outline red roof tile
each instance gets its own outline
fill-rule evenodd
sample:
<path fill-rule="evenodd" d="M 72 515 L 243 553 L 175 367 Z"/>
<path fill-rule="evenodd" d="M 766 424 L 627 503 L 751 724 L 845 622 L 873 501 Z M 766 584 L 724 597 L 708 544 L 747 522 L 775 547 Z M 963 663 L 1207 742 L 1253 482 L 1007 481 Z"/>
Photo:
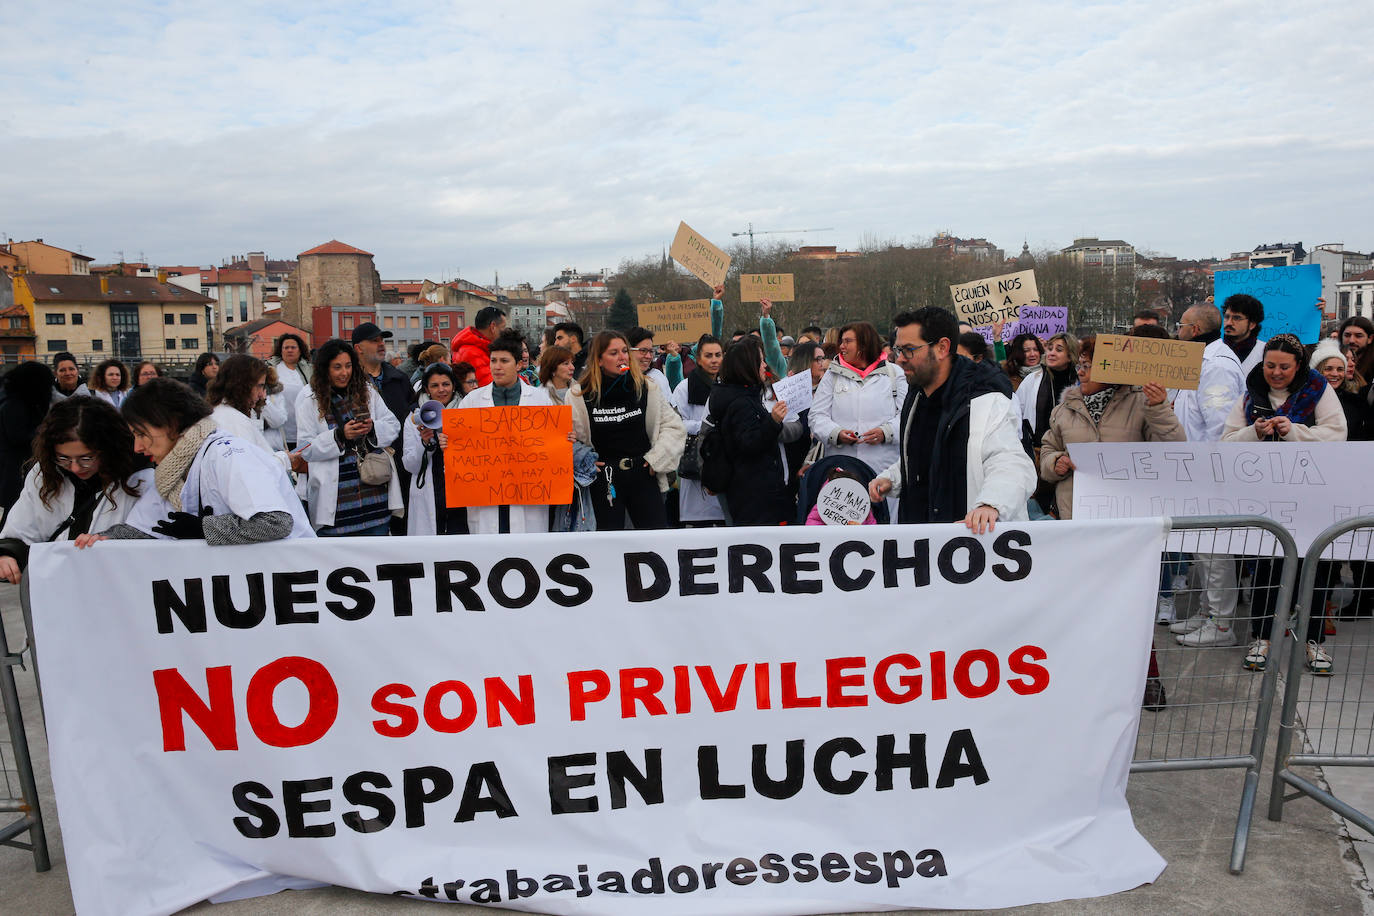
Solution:
<path fill-rule="evenodd" d="M 359 249 L 336 240 L 332 240 L 316 247 L 300 253 L 299 257 L 310 255 L 340 254 L 353 255 L 360 255 L 372 257 L 372 253 Z"/>
<path fill-rule="evenodd" d="M 108 293 L 101 293 L 101 277 L 94 276 L 29 274 L 22 276 L 37 303 L 65 302 L 154 303 L 175 303 L 191 305 L 209 304 L 215 300 L 173 284 L 159 282 L 153 277 L 108 277 Z"/>

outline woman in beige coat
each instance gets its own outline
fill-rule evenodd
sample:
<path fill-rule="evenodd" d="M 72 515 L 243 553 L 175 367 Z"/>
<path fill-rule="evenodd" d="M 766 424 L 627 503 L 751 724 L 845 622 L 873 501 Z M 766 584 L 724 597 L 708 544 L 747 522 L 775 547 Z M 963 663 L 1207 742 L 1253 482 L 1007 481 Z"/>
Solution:
<path fill-rule="evenodd" d="M 1069 519 L 1072 514 L 1074 465 L 1068 454 L 1068 444 L 1091 442 L 1182 441 L 1186 434 L 1168 403 L 1166 388 L 1153 382 L 1145 387 L 1094 383 L 1091 377 L 1091 361 L 1095 348 L 1095 334 L 1082 339 L 1077 367 L 1079 385 L 1066 390 L 1059 405 L 1054 408 L 1042 444 L 1039 471 L 1044 480 L 1056 483 L 1056 505 L 1059 519 Z"/>

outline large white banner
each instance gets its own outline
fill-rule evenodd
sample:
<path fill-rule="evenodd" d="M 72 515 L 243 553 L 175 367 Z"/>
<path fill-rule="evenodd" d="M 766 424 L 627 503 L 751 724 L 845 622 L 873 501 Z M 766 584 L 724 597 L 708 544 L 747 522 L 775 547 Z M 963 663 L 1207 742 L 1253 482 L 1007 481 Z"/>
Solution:
<path fill-rule="evenodd" d="M 906 907 L 973 909 L 1109 894 L 1155 880 L 1165 863 L 1135 830 L 1124 795 L 1150 645 L 1163 525 L 1160 521 L 1029 523 L 974 538 L 962 526 L 832 527 L 313 541 L 215 549 L 196 543 L 104 542 L 89 550 L 43 544 L 32 551 L 33 608 L 55 785 L 74 900 L 81 914 L 170 913 L 199 901 L 322 881 L 381 893 L 557 913 L 814 913 Z"/>
<path fill-rule="evenodd" d="M 1374 442 L 1307 443 L 1299 442 L 1143 443 L 1072 443 L 1068 450 L 1074 465 L 1073 518 L 1082 520 L 1154 516 L 1260 515 L 1279 523 L 1294 536 L 1299 552 L 1305 552 L 1317 535 L 1332 524 L 1354 517 L 1374 514 L 1374 500 L 1367 483 L 1374 456 Z M 1168 541 L 1172 549 L 1224 554 L 1270 553 L 1273 539 L 1253 531 L 1215 534 L 1211 532 L 1175 532 Z M 1369 548 L 1367 530 L 1338 540 L 1337 556 L 1350 556 L 1352 537 L 1355 551 Z"/>

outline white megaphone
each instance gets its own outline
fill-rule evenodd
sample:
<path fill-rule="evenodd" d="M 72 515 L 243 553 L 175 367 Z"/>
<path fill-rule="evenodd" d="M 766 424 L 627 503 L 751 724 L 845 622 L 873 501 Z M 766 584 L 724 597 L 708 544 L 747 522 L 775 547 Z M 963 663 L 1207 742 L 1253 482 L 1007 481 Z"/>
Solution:
<path fill-rule="evenodd" d="M 430 400 L 419 406 L 414 415 L 416 425 L 433 429 L 440 429 L 442 425 L 442 412 L 445 406 L 437 400 Z"/>

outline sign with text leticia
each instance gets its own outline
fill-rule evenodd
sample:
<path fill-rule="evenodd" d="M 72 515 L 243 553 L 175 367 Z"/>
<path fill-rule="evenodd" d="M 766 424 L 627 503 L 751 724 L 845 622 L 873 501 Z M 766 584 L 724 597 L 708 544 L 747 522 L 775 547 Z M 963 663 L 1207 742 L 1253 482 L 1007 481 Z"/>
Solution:
<path fill-rule="evenodd" d="M 30 568 L 50 754 L 75 911 L 96 916 L 174 913 L 208 897 L 234 898 L 326 883 L 389 895 L 554 913 L 779 915 L 911 908 L 984 909 L 1113 893 L 1155 880 L 1165 863 L 1137 832 L 1124 796 L 1148 661 L 1164 525 L 1161 520 L 1004 525 L 981 537 L 955 526 L 831 526 L 461 537 L 308 539 L 226 548 L 192 542 L 35 545 Z M 72 628 L 72 608 L 115 608 L 120 614 L 88 614 Z"/>
<path fill-rule="evenodd" d="M 951 294 L 958 319 L 976 327 L 988 327 L 1000 320 L 1010 325 L 1018 320 L 1022 306 L 1038 305 L 1039 298 L 1033 269 L 951 286 Z"/>
<path fill-rule="evenodd" d="M 1122 335 L 1098 334 L 1092 360 L 1091 377 L 1094 382 L 1110 384 L 1143 385 L 1154 382 L 1172 389 L 1197 390 L 1206 343 Z"/>
<path fill-rule="evenodd" d="M 793 274 L 740 274 L 740 297 L 742 302 L 760 301 L 762 299 L 768 299 L 775 302 L 795 301 Z"/>
<path fill-rule="evenodd" d="M 572 445 L 566 437 L 572 426 L 570 406 L 511 406 L 443 410 L 442 419 L 449 446 L 444 450 L 445 497 L 449 508 L 507 505 L 564 505 L 571 502 L 573 492 Z"/>
<path fill-rule="evenodd" d="M 672 341 L 682 343 L 695 343 L 700 336 L 711 333 L 710 300 L 706 299 L 641 303 L 636 307 L 639 326 L 652 331 L 659 342 Z"/>
<path fill-rule="evenodd" d="M 679 264 L 712 288 L 723 285 L 731 262 L 730 256 L 707 240 L 684 222 L 681 222 L 669 251 L 670 256 Z"/>

